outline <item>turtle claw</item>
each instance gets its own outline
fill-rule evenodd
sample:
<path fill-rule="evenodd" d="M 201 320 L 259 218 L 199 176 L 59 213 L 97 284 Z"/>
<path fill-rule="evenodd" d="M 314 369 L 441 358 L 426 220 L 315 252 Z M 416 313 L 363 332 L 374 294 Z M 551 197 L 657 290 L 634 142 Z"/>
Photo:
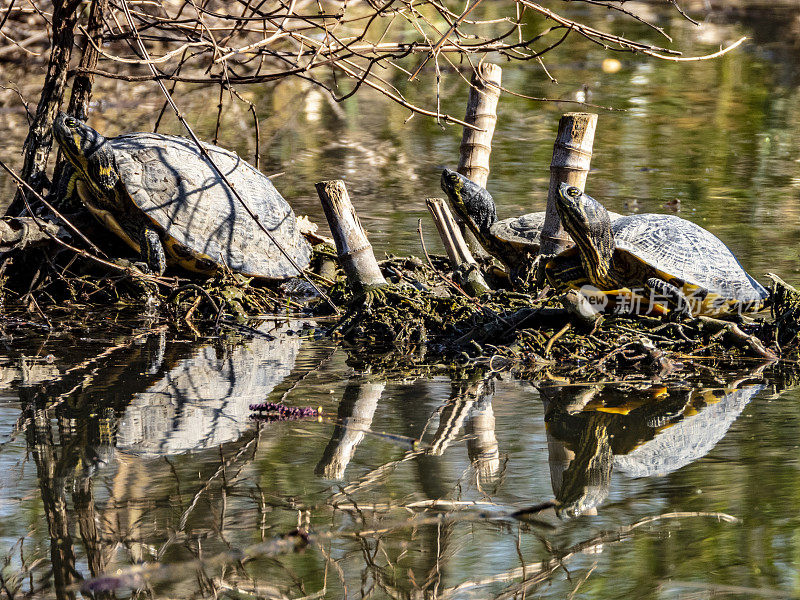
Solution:
<path fill-rule="evenodd" d="M 659 278 L 653 277 L 647 280 L 645 286 L 650 289 L 654 296 L 665 298 L 670 309 L 666 316 L 666 320 L 670 322 L 680 322 L 692 317 L 691 309 L 688 300 L 681 290 L 675 286 Z"/>
<path fill-rule="evenodd" d="M 147 263 L 140 261 L 133 262 L 126 259 L 116 259 L 112 261 L 117 265 L 124 268 L 129 275 L 130 283 L 136 294 L 143 298 L 148 308 L 153 308 L 158 304 L 159 292 L 158 285 L 146 277 L 154 274 Z"/>
<path fill-rule="evenodd" d="M 686 306 L 685 310 L 673 309 L 665 315 L 665 319 L 667 322 L 674 323 L 678 324 L 692 318 L 692 315 Z"/>

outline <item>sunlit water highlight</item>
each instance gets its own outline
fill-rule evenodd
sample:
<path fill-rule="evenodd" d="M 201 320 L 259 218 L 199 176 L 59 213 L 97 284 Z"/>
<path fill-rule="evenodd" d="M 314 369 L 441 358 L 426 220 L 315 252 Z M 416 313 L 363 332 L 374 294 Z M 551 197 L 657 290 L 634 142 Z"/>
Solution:
<path fill-rule="evenodd" d="M 87 340 L 7 340 L 0 383 L 0 555 L 4 579 L 41 558 L 34 582 L 44 596 L 63 595 L 101 572 L 121 575 L 95 585 L 123 596 L 149 585 L 154 597 L 182 597 L 236 589 L 264 597 L 418 597 L 475 598 L 520 596 L 563 598 L 572 593 L 597 598 L 794 597 L 798 596 L 799 394 L 744 368 L 705 389 L 671 391 L 656 412 L 637 420 L 642 394 L 601 391 L 612 410 L 560 411 L 552 408 L 574 401 L 568 390 L 554 400 L 527 381 L 453 382 L 445 378 L 389 381 L 352 370 L 345 351 L 315 338 L 303 323 L 267 322 L 264 337 L 197 343 L 154 335 Z M 588 45 L 564 51 L 552 65 L 560 85 L 546 84 L 534 64 L 504 72 L 505 86 L 532 95 L 571 99 L 581 92 L 597 105 L 625 108 L 625 112 L 601 111 L 587 191 L 617 212 L 671 212 L 697 222 L 723 239 L 756 278 L 771 270 L 796 283 L 800 271 L 800 133 L 796 62 L 771 58 L 755 43 L 718 61 L 692 64 L 657 64 L 624 54 L 617 73 L 602 74 L 603 53 Z M 262 125 L 262 171 L 283 174 L 274 181 L 298 212 L 323 220 L 313 189 L 315 180 L 344 177 L 377 250 L 420 254 L 416 220 L 423 218 L 428 247 L 439 248 L 424 208 L 424 197 L 438 195 L 439 166 L 455 164 L 461 132 L 420 119 L 367 93 L 334 110 L 316 90 L 288 82 L 255 98 L 265 119 Z M 543 208 L 551 149 L 559 114 L 574 105 L 543 105 L 505 96 L 501 102 L 489 186 L 504 217 Z M 161 105 L 155 94 L 136 111 L 105 98 L 95 124 L 109 133 L 150 127 L 148 104 Z M 258 424 L 250 419 L 249 403 L 266 400 L 323 408 L 323 418 Z M 582 501 L 585 515 L 560 521 L 550 508 L 520 521 L 510 513 L 566 495 L 565 478 Z M 249 157 L 254 147 L 247 118 L 230 108 L 219 143 Z M 194 90 L 181 97 L 202 136 L 211 137 L 215 115 L 201 111 L 202 94 Z M 467 93 L 452 74 L 442 79 L 443 111 L 460 116 Z M 709 50 L 690 25 L 668 23 L 678 45 L 695 55 Z M 565 467 L 584 458 L 611 457 L 592 478 Z M 741 26 L 705 25 L 702 33 L 728 40 L 748 31 Z M 143 563 L 170 565 L 143 578 L 129 568 Z M 411 98 L 429 93 L 399 81 Z M 291 533 L 298 527 L 312 535 L 308 540 Z M 667 518 L 670 513 L 708 513 Z"/>

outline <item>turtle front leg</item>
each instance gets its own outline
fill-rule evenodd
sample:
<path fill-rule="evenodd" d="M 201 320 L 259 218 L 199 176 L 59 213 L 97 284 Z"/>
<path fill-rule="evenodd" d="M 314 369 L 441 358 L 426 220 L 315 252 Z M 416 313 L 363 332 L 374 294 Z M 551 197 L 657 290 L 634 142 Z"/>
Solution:
<path fill-rule="evenodd" d="M 140 253 L 143 261 L 152 272 L 158 275 L 162 275 L 166 267 L 166 255 L 158 231 L 150 225 L 145 225 L 140 230 L 139 244 L 140 246 Z"/>
<path fill-rule="evenodd" d="M 654 302 L 656 297 L 666 298 L 670 311 L 668 318 L 671 320 L 681 320 L 692 317 L 692 315 L 689 301 L 681 290 L 675 286 L 659 278 L 652 277 L 647 280 L 645 285 L 651 291 L 651 302 Z"/>
<path fill-rule="evenodd" d="M 125 241 L 135 249 L 138 249 L 141 259 L 135 266 L 145 272 L 159 275 L 163 274 L 166 267 L 166 254 L 158 231 L 144 214 L 124 214 L 113 220 L 114 229 Z"/>

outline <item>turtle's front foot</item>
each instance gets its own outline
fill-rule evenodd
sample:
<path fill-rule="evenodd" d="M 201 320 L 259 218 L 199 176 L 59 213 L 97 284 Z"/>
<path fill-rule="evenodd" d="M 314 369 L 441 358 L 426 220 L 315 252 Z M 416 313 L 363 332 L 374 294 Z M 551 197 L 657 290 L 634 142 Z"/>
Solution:
<path fill-rule="evenodd" d="M 141 229 L 140 236 L 140 244 L 142 260 L 148 265 L 150 272 L 160 276 L 166 270 L 166 256 L 162 242 L 159 234 L 152 226 L 145 226 Z"/>
<path fill-rule="evenodd" d="M 119 266 L 124 268 L 129 276 L 128 281 L 130 287 L 134 295 L 141 298 L 144 302 L 148 313 L 158 307 L 159 301 L 159 290 L 158 286 L 149 276 L 153 274 L 148 264 L 140 261 L 132 262 L 126 259 L 116 259 L 112 261 Z"/>
<path fill-rule="evenodd" d="M 680 322 L 692 317 L 690 304 L 683 292 L 675 286 L 661 279 L 653 277 L 647 280 L 646 285 L 651 292 L 651 302 L 660 304 L 662 303 L 669 307 L 670 311 L 666 317 L 667 321 L 674 322 Z"/>

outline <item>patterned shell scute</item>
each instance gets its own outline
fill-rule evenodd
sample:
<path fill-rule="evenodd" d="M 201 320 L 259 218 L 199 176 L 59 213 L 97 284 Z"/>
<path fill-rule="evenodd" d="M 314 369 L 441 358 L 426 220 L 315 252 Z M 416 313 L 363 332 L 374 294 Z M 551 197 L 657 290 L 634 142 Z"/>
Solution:
<path fill-rule="evenodd" d="M 180 137 L 145 133 L 133 133 L 109 139 L 121 179 L 134 202 L 162 230 L 195 253 L 246 275 L 272 279 L 280 279 L 297 275 L 297 271 L 253 219 L 204 158 L 192 140 Z M 298 229 L 293 211 L 268 178 L 232 152 L 209 144 L 203 144 L 208 153 L 261 222 L 302 270 L 310 262 L 311 248 Z"/>
<path fill-rule="evenodd" d="M 729 392 L 717 402 L 707 406 L 701 411 L 661 431 L 653 438 L 627 454 L 614 456 L 614 464 L 617 471 L 634 478 L 664 475 L 680 468 L 706 455 L 724 436 L 730 427 L 751 400 L 767 386 L 762 384 L 748 386 Z"/>
<path fill-rule="evenodd" d="M 724 297 L 744 302 L 757 302 L 769 296 L 767 290 L 747 274 L 733 254 L 722 241 L 705 229 L 689 221 L 672 215 L 652 214 L 636 214 L 619 218 L 612 222 L 612 229 L 617 247 L 628 251 L 643 261 L 672 276 Z"/>
<path fill-rule="evenodd" d="M 492 225 L 490 230 L 492 234 L 504 241 L 514 243 L 525 246 L 534 246 L 538 247 L 540 243 L 540 235 L 545 219 L 545 212 L 536 212 L 512 218 L 505 219 L 497 222 Z"/>

